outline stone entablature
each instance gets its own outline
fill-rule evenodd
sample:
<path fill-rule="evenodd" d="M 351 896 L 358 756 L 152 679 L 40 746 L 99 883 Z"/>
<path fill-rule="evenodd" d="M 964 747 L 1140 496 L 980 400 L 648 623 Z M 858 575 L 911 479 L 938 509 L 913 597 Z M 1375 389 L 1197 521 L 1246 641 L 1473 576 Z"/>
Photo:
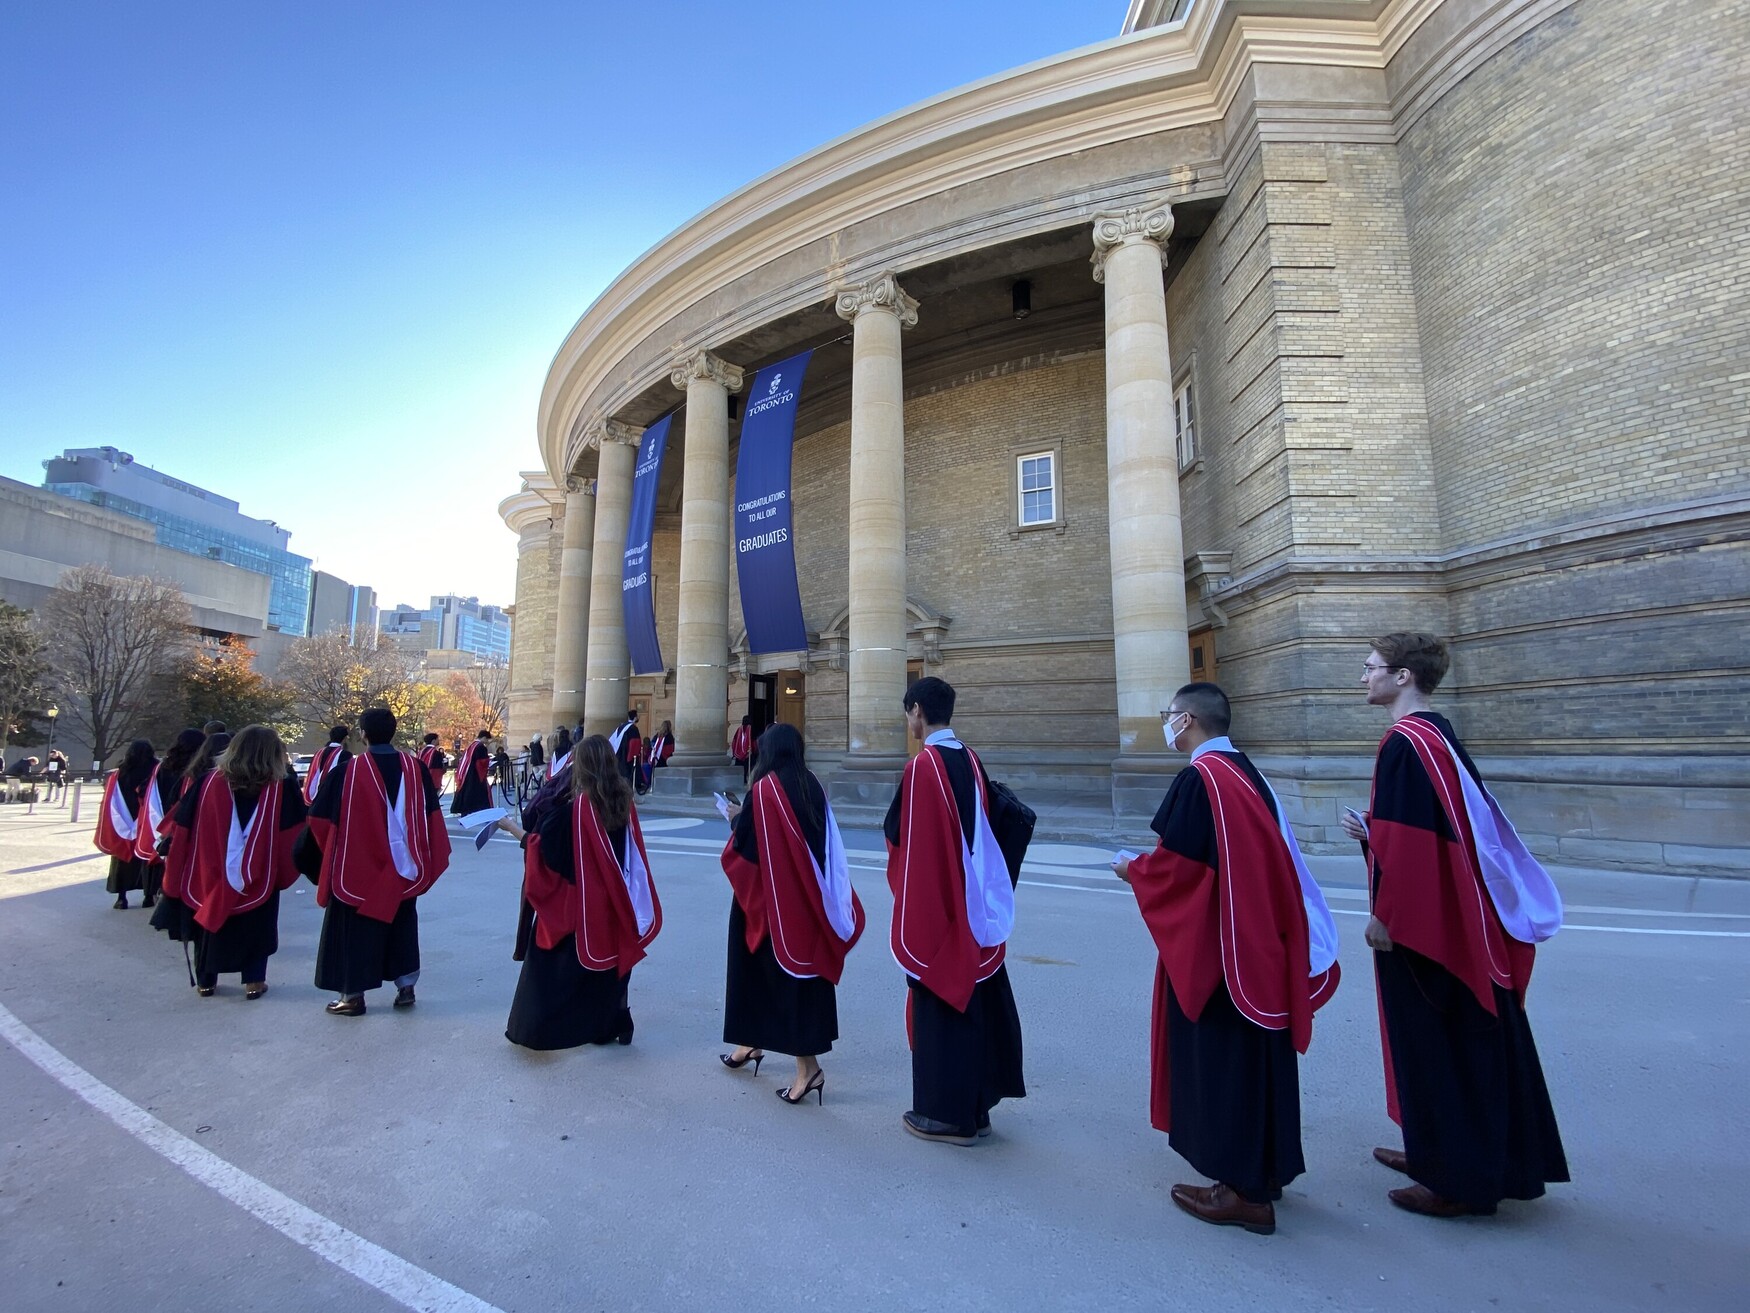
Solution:
<path fill-rule="evenodd" d="M 967 250 L 1086 223 L 1096 210 L 1120 209 L 1156 196 L 1174 202 L 1226 195 L 1228 179 L 1261 140 L 1389 143 L 1475 63 L 1574 0 L 1318 0 L 1290 17 L 1265 0 L 1205 0 L 1181 24 L 1139 31 L 960 88 L 878 121 L 777 169 L 720 201 L 639 258 L 589 308 L 561 346 L 543 389 L 538 424 L 545 464 L 555 474 L 575 467 L 593 421 L 616 413 L 671 372 L 674 341 L 716 344 L 836 294 L 838 288 Z M 1147 152 L 1153 163 L 1100 158 L 1123 144 L 1178 132 L 1170 158 Z M 906 208 L 929 212 L 899 226 L 886 220 Z M 727 303 L 713 294 L 734 286 Z"/>

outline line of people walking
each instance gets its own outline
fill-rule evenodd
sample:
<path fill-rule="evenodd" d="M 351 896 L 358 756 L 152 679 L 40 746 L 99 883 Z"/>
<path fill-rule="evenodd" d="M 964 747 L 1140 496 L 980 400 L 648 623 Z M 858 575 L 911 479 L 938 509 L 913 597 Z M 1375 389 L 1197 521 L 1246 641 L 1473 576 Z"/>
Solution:
<path fill-rule="evenodd" d="M 1376 1148 L 1375 1157 L 1413 1182 L 1388 1194 L 1397 1207 L 1438 1218 L 1492 1213 L 1501 1199 L 1533 1199 L 1569 1174 L 1524 1007 L 1534 948 L 1561 926 L 1560 898 L 1490 795 L 1451 726 L 1428 702 L 1447 670 L 1446 644 L 1428 634 L 1394 633 L 1374 640 L 1362 674 L 1367 700 L 1393 716 L 1377 755 L 1372 800 L 1345 823 L 1367 859 L 1388 1110 L 1403 1129 L 1403 1148 Z M 1230 739 L 1231 704 L 1214 683 L 1182 687 L 1161 714 L 1166 746 L 1190 754 L 1152 822 L 1155 848 L 1116 860 L 1156 946 L 1150 1120 L 1210 1183 L 1174 1186 L 1174 1203 L 1201 1221 L 1271 1234 L 1282 1190 L 1304 1172 L 1297 1060 L 1310 1046 L 1313 1018 L 1340 984 L 1335 923 L 1272 786 Z M 329 1011 L 362 1016 L 364 992 L 391 978 L 409 1006 L 418 969 L 416 902 L 448 865 L 449 847 L 427 763 L 393 748 L 394 718 L 381 707 L 363 716 L 367 756 L 333 752 L 307 799 L 284 783 L 284 751 L 270 730 L 251 726 L 231 745 L 203 739 L 159 828 L 170 839 L 158 917 L 173 903 L 191 918 L 203 994 L 219 973 L 242 971 L 248 997 L 260 997 L 280 890 L 302 869 L 317 879 L 325 917 L 316 983 L 339 994 Z M 919 742 L 883 822 L 893 903 L 888 946 L 905 977 L 913 1095 L 900 1125 L 922 1140 L 965 1147 L 990 1136 L 995 1106 L 1026 1095 L 1021 1020 L 1005 966 L 1020 865 L 996 838 L 1001 788 L 952 729 L 955 689 L 933 676 L 913 683 L 902 700 L 909 733 Z M 838 826 L 796 729 L 777 724 L 760 736 L 720 862 L 730 885 L 721 1066 L 756 1074 L 769 1052 L 793 1057 L 795 1072 L 775 1093 L 788 1104 L 825 1103 L 825 1057 L 839 1038 L 836 987 L 866 924 Z M 591 735 L 553 755 L 549 780 L 507 828 L 524 846 L 522 902 L 513 955 L 522 964 L 505 1036 L 534 1050 L 633 1042 L 630 978 L 662 930 L 662 908 L 624 764 L 633 714 L 617 737 Z"/>

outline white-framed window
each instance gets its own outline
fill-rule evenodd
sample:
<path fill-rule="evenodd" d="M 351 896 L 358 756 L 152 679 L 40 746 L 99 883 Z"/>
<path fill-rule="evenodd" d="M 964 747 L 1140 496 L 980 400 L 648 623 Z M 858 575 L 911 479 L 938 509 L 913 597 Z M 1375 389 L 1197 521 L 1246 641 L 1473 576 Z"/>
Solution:
<path fill-rule="evenodd" d="M 1054 450 L 1017 455 L 1017 491 L 1018 525 L 1023 528 L 1050 525 L 1058 522 L 1058 500 L 1057 459 Z"/>
<path fill-rule="evenodd" d="M 1198 460 L 1198 454 L 1192 396 L 1191 380 L 1188 376 L 1175 387 L 1173 398 L 1173 415 L 1178 466 L 1181 471 L 1189 469 Z"/>

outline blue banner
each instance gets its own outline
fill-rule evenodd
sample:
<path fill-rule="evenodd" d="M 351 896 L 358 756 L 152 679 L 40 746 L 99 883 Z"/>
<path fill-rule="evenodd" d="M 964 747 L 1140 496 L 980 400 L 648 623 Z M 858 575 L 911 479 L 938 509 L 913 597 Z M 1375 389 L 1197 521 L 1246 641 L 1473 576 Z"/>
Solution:
<path fill-rule="evenodd" d="M 665 671 L 657 632 L 651 566 L 651 546 L 658 489 L 672 413 L 646 429 L 638 449 L 624 555 L 622 581 L 624 622 L 632 673 L 639 675 L 660 674 Z"/>
<path fill-rule="evenodd" d="M 805 650 L 808 646 L 795 567 L 791 496 L 792 444 L 796 409 L 811 352 L 805 352 L 762 369 L 752 382 L 740 436 L 734 503 L 735 560 L 749 651 L 754 654 Z"/>

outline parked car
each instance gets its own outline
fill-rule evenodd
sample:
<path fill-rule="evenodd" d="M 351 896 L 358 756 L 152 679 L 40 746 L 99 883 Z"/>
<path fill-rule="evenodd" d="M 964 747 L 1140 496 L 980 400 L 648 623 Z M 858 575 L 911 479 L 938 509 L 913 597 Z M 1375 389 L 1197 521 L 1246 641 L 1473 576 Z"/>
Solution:
<path fill-rule="evenodd" d="M 291 762 L 295 773 L 300 783 L 304 782 L 314 758 L 313 754 L 303 753 L 296 753 L 291 755 Z"/>

